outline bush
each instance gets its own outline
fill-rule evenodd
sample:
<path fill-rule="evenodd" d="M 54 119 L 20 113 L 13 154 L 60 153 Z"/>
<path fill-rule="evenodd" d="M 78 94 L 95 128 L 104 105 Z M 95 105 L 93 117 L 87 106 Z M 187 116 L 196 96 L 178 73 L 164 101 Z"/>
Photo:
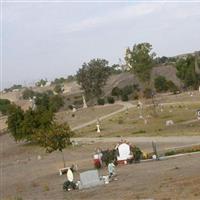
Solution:
<path fill-rule="evenodd" d="M 33 98 L 34 95 L 35 97 L 37 93 L 30 89 L 25 89 L 22 93 L 22 95 L 23 99 L 27 99 L 26 100 L 30 98 Z"/>
<path fill-rule="evenodd" d="M 4 115 L 8 114 L 11 104 L 9 100 L 7 99 L 0 99 L 0 112 Z"/>
<path fill-rule="evenodd" d="M 129 85 L 125 86 L 123 89 L 122 87 L 122 92 L 121 90 L 122 95 L 126 95 L 126 96 L 130 95 L 133 91 L 133 86 L 132 85 Z"/>
<path fill-rule="evenodd" d="M 97 104 L 100 105 L 104 105 L 105 103 L 105 102 L 104 98 L 100 98 L 97 100 Z"/>
<path fill-rule="evenodd" d="M 121 94 L 121 100 L 124 101 L 128 101 L 129 99 L 128 95 L 123 94 L 122 96 Z"/>
<path fill-rule="evenodd" d="M 164 92 L 169 91 L 175 93 L 178 91 L 178 88 L 171 80 L 167 81 L 165 77 L 161 76 L 158 76 L 155 80 L 154 82 L 155 86 L 157 92 Z"/>
<path fill-rule="evenodd" d="M 71 110 L 73 110 L 73 105 L 70 105 L 67 107 Z"/>
<path fill-rule="evenodd" d="M 52 112 L 56 112 L 64 105 L 64 101 L 62 96 L 58 95 L 53 95 L 55 96 L 50 97 L 49 105 L 50 109 Z"/>
<path fill-rule="evenodd" d="M 114 87 L 112 90 L 111 95 L 114 96 L 119 97 L 121 94 L 121 89 L 117 88 L 119 87 Z"/>
<path fill-rule="evenodd" d="M 112 104 L 116 101 L 115 100 L 112 96 L 108 96 L 107 98 L 107 102 L 110 104 Z"/>
<path fill-rule="evenodd" d="M 143 94 L 144 98 L 148 98 L 147 99 L 152 97 L 153 92 L 152 89 L 148 88 L 146 88 L 143 92 Z"/>
<path fill-rule="evenodd" d="M 54 91 L 59 94 L 63 92 L 62 86 L 59 84 L 58 84 L 54 87 Z"/>
<path fill-rule="evenodd" d="M 136 162 L 140 162 L 140 161 L 142 157 L 142 151 L 140 150 L 141 149 L 135 146 L 131 146 L 131 149 L 130 149 L 133 155 L 135 163 Z"/>
<path fill-rule="evenodd" d="M 167 81 L 168 90 L 171 92 L 173 92 L 175 95 L 178 90 L 179 90 L 177 86 L 171 81 Z"/>
<path fill-rule="evenodd" d="M 166 92 L 168 89 L 168 84 L 166 83 L 168 83 L 165 77 L 161 76 L 157 76 L 159 77 L 155 78 L 154 83 L 155 87 L 157 92 Z"/>

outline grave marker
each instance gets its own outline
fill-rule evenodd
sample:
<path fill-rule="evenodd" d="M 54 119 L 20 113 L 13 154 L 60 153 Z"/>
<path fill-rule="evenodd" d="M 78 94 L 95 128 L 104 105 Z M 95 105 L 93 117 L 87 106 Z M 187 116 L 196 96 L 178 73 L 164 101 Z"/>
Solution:
<path fill-rule="evenodd" d="M 100 185 L 103 185 L 104 183 L 104 181 L 102 180 L 100 180 L 99 174 L 97 170 L 90 170 L 80 173 L 80 182 L 79 189 L 88 188 Z"/>

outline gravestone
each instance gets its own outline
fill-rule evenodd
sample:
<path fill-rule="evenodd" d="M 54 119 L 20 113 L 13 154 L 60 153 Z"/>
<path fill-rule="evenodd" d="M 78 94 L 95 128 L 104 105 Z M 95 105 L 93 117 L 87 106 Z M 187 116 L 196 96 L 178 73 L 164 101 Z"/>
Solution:
<path fill-rule="evenodd" d="M 97 130 L 97 134 L 98 133 L 102 132 L 100 130 L 100 125 L 98 123 L 96 126 Z"/>
<path fill-rule="evenodd" d="M 86 100 L 85 99 L 84 95 L 82 95 L 83 104 L 83 108 L 87 108 Z"/>
<path fill-rule="evenodd" d="M 100 180 L 99 174 L 97 170 L 90 170 L 80 173 L 80 182 L 79 189 L 88 188 L 100 185 L 103 185 L 104 183 L 104 181 L 102 180 Z"/>
<path fill-rule="evenodd" d="M 174 124 L 173 120 L 167 120 L 166 122 L 166 126 L 169 126 L 174 125 Z"/>
<path fill-rule="evenodd" d="M 197 110 L 197 119 L 200 120 L 200 110 Z"/>

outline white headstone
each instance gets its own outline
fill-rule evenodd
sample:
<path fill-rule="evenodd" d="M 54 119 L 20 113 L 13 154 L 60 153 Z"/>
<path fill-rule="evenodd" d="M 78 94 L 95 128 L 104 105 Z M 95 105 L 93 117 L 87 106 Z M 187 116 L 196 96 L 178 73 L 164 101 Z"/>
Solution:
<path fill-rule="evenodd" d="M 98 133 L 102 132 L 100 130 L 100 125 L 98 124 L 96 125 L 97 129 L 97 133 Z"/>
<path fill-rule="evenodd" d="M 119 161 L 122 160 L 126 160 L 130 158 L 131 156 L 130 147 L 131 146 L 125 143 L 123 143 L 119 145 L 118 148 L 119 156 L 117 156 L 117 160 Z"/>
<path fill-rule="evenodd" d="M 82 95 L 83 103 L 83 108 L 87 108 L 87 105 L 84 95 Z"/>
<path fill-rule="evenodd" d="M 174 124 L 173 120 L 167 120 L 166 122 L 166 126 L 169 126 L 174 125 Z"/>
<path fill-rule="evenodd" d="M 73 175 L 73 174 L 70 168 L 69 168 L 67 172 L 67 179 L 71 182 L 72 182 L 74 178 Z"/>

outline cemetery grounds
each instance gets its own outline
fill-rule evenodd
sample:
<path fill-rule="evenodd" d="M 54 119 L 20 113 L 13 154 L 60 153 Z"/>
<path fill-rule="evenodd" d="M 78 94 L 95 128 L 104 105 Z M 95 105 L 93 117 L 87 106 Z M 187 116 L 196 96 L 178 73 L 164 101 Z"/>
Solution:
<path fill-rule="evenodd" d="M 200 177 L 199 173 L 200 159 L 200 154 L 196 154 L 178 157 L 160 161 L 147 162 L 117 167 L 117 180 L 109 183 L 110 184 L 88 189 L 77 191 L 63 192 L 62 185 L 66 179 L 66 175 L 58 176 L 58 170 L 62 165 L 62 155 L 58 152 L 54 152 L 50 154 L 45 153 L 43 149 L 29 144 L 19 143 L 15 143 L 8 134 L 0 134 L 0 158 L 1 162 L 0 199 L 5 200 L 30 200 L 34 199 L 38 200 L 55 199 L 53 200 L 70 199 L 160 199 L 166 200 L 181 199 L 200 199 Z M 158 141 L 158 150 L 163 150 L 174 147 L 200 143 L 200 128 L 199 121 L 196 121 L 195 111 L 200 107 L 200 96 L 197 92 L 191 97 L 187 93 L 174 96 L 161 96 L 160 100 L 164 105 L 164 111 L 157 110 L 159 117 L 152 117 L 152 107 L 146 106 L 143 111 L 145 116 L 148 116 L 146 125 L 143 120 L 138 119 L 140 112 L 136 106 L 136 102 L 132 102 L 133 107 L 123 111 L 101 121 L 101 136 L 97 135 L 95 128 L 95 123 L 76 131 L 79 137 L 73 139 L 78 145 L 70 147 L 64 150 L 67 165 L 76 164 L 78 167 L 78 171 L 75 175 L 77 179 L 80 172 L 93 168 L 92 155 L 97 147 L 104 149 L 113 148 L 121 136 L 140 147 L 143 151 L 148 152 L 152 151 L 151 142 L 153 140 Z M 71 119 L 74 127 L 86 122 L 90 115 L 89 111 L 78 112 L 75 118 Z M 101 107 L 91 111 L 91 117 L 96 112 L 101 111 L 98 118 L 109 113 L 103 113 Z M 168 120 L 173 120 L 175 125 L 167 127 L 165 123 Z M 99 173 L 107 174 L 106 167 Z M 113 109 L 108 112 L 113 112 L 114 110 L 121 109 L 121 106 Z M 60 113 L 58 113 L 58 121 Z"/>

